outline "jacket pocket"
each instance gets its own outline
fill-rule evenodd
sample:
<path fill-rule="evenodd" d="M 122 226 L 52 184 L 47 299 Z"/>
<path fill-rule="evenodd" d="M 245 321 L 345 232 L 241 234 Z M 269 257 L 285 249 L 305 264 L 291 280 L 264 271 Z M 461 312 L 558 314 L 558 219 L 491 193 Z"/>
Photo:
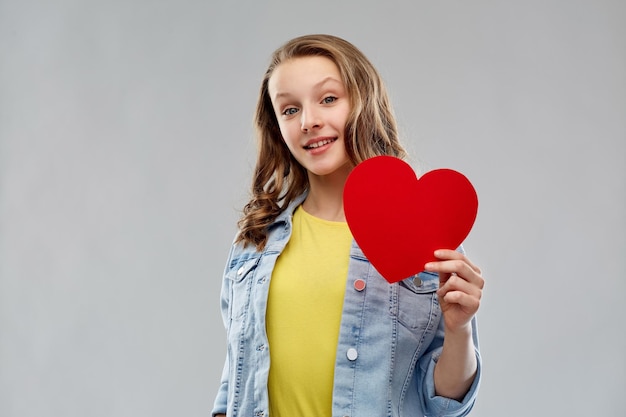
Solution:
<path fill-rule="evenodd" d="M 436 292 L 439 284 L 438 274 L 426 272 L 421 272 L 418 274 L 399 282 L 397 288 L 397 316 L 400 323 L 407 328 L 419 332 L 432 328 L 434 310 L 438 304 Z"/>
<path fill-rule="evenodd" d="M 250 300 L 250 287 L 254 273 L 259 261 L 260 255 L 253 257 L 239 258 L 233 260 L 226 276 L 230 283 L 230 290 L 229 315 L 232 320 L 240 320 L 245 316 Z"/>

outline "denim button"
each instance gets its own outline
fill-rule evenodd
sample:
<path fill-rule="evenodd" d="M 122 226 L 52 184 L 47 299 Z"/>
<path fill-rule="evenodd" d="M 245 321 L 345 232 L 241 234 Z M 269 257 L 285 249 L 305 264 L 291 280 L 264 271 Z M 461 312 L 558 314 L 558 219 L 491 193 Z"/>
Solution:
<path fill-rule="evenodd" d="M 366 286 L 366 282 L 364 280 L 360 279 L 356 279 L 354 282 L 354 288 L 359 292 L 364 290 Z"/>
<path fill-rule="evenodd" d="M 415 286 L 420 287 L 422 284 L 422 280 L 418 277 L 416 276 L 413 280 L 414 285 L 417 285 Z"/>
<path fill-rule="evenodd" d="M 356 349 L 354 348 L 349 348 L 347 351 L 347 358 L 351 361 L 353 361 L 357 359 L 358 355 L 358 353 Z"/>
<path fill-rule="evenodd" d="M 239 268 L 237 272 L 237 275 L 240 276 L 242 275 L 244 271 L 244 267 L 243 266 Z"/>

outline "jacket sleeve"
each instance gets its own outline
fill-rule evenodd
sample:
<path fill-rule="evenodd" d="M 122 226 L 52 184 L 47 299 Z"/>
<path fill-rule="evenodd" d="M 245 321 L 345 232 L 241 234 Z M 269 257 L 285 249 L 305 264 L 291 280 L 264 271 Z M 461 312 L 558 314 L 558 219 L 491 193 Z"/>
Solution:
<path fill-rule="evenodd" d="M 418 364 L 418 372 L 421 379 L 421 385 L 422 392 L 420 396 L 422 403 L 422 408 L 427 416 L 456 417 L 466 416 L 471 410 L 475 402 L 477 395 L 481 377 L 482 365 L 481 357 L 479 351 L 476 320 L 475 317 L 471 321 L 473 342 L 477 361 L 477 371 L 473 382 L 464 398 L 460 402 L 456 400 L 436 395 L 434 381 L 434 369 L 442 350 L 444 334 L 443 320 L 441 320 L 434 339 L 430 346 L 429 351 L 423 355 Z"/>
<path fill-rule="evenodd" d="M 227 410 L 228 389 L 229 385 L 230 363 L 229 352 L 227 348 L 227 351 L 219 386 L 211 415 L 214 416 L 217 414 L 226 414 Z M 222 281 L 222 285 L 220 295 L 220 305 L 222 320 L 227 333 L 228 332 L 230 320 L 229 306 L 230 302 L 230 281 L 227 277 L 227 273 L 229 269 L 235 247 L 234 243 L 230 251 L 224 271 Z"/>
<path fill-rule="evenodd" d="M 217 414 L 226 414 L 227 410 L 228 386 L 229 365 L 228 356 L 225 361 L 221 379 L 221 383 L 216 396 L 214 403 L 213 409 L 211 415 L 214 416 Z"/>
<path fill-rule="evenodd" d="M 472 336 L 477 363 L 477 371 L 473 382 L 467 393 L 461 402 L 445 397 L 435 395 L 434 374 L 435 366 L 442 350 L 444 337 L 444 319 L 440 321 L 435 337 L 428 350 L 422 357 L 418 364 L 418 369 L 422 390 L 420 397 L 422 402 L 422 408 L 427 416 L 458 417 L 466 416 L 471 410 L 475 402 L 477 396 L 481 378 L 482 364 L 479 348 L 476 317 L 471 320 L 472 332 Z M 465 255 L 465 250 L 462 244 L 456 250 Z"/>

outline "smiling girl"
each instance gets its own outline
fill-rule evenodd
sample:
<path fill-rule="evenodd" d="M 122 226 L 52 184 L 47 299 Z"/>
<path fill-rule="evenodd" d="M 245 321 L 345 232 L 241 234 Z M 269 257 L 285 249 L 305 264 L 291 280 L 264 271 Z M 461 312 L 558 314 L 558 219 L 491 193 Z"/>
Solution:
<path fill-rule="evenodd" d="M 259 148 L 251 199 L 244 209 L 238 232 L 226 263 L 220 302 L 228 341 L 227 356 L 212 415 L 217 416 L 417 416 L 432 415 L 463 416 L 470 412 L 477 394 L 481 365 L 475 322 L 484 283 L 480 270 L 461 252 L 444 248 L 434 253 L 439 261 L 426 264 L 423 272 L 391 285 L 373 268 L 351 236 L 343 211 L 343 189 L 348 175 L 359 162 L 383 154 L 405 159 L 406 154 L 399 142 L 395 118 L 381 77 L 366 57 L 348 41 L 329 35 L 308 35 L 290 40 L 274 53 L 262 83 L 256 113 Z"/>

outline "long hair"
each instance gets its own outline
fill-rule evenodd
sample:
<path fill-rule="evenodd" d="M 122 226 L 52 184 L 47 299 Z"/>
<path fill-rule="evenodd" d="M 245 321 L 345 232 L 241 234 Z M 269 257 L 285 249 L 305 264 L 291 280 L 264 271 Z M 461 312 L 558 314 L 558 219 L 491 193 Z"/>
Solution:
<path fill-rule="evenodd" d="M 244 206 L 242 219 L 238 222 L 239 232 L 236 242 L 255 245 L 258 250 L 263 250 L 267 239 L 268 227 L 293 200 L 308 190 L 309 185 L 307 172 L 294 158 L 285 144 L 268 91 L 268 83 L 274 71 L 281 63 L 298 57 L 321 56 L 328 58 L 337 65 L 350 100 L 351 109 L 344 131 L 346 152 L 353 166 L 371 157 L 382 155 L 389 155 L 404 159 L 407 154 L 399 142 L 397 125 L 386 89 L 379 73 L 362 52 L 350 43 L 336 36 L 319 34 L 302 36 L 290 40 L 274 52 L 262 82 L 255 115 L 255 124 L 258 142 L 258 155 L 252 183 L 251 200 Z"/>

